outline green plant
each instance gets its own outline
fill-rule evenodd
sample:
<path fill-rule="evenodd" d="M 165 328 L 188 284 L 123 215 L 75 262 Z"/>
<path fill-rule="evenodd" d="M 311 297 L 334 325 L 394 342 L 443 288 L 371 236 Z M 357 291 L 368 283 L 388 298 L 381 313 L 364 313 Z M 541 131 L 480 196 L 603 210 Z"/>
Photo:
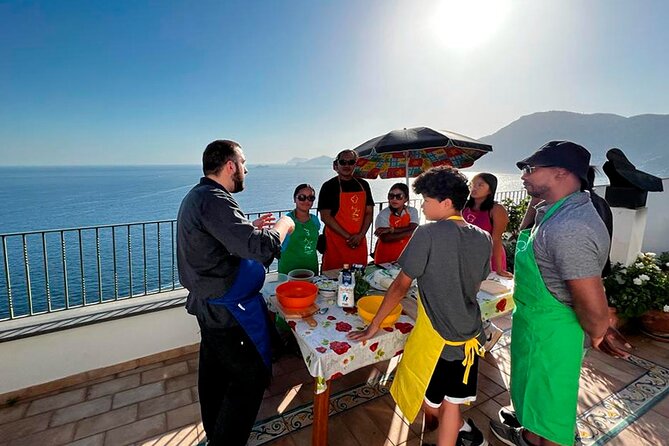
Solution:
<path fill-rule="evenodd" d="M 506 239 L 503 239 L 502 242 L 504 246 L 506 258 L 507 270 L 513 273 L 514 271 L 514 266 L 515 254 L 517 239 L 515 238 L 510 238 Z"/>
<path fill-rule="evenodd" d="M 501 204 L 504 206 L 509 216 L 509 222 L 505 231 L 509 234 L 508 239 L 516 239 L 520 230 L 520 225 L 525 214 L 531 197 L 528 196 L 516 202 L 509 198 L 502 200 Z"/>
<path fill-rule="evenodd" d="M 360 298 L 366 295 L 366 294 L 370 288 L 370 284 L 363 278 L 363 273 L 359 271 L 356 271 L 355 276 L 355 281 L 356 279 L 354 290 L 354 298 L 356 301 Z"/>
<path fill-rule="evenodd" d="M 664 252 L 657 256 L 656 261 L 659 264 L 660 268 L 664 271 L 668 271 L 669 273 L 669 251 L 665 252 Z"/>
<path fill-rule="evenodd" d="M 616 308 L 619 315 L 629 318 L 636 317 L 650 310 L 669 311 L 669 253 L 664 253 L 658 256 L 653 253 L 640 253 L 634 263 L 628 266 L 618 263 L 613 266 L 610 274 L 604 280 L 606 291 L 609 301 L 609 305 Z"/>
<path fill-rule="evenodd" d="M 509 198 L 502 200 L 501 204 L 505 207 L 509 216 L 509 221 L 502 241 L 505 248 L 507 264 L 507 271 L 514 272 L 514 259 L 517 236 L 520 231 L 520 225 L 525 214 L 531 197 L 527 196 L 518 202 L 516 202 Z"/>

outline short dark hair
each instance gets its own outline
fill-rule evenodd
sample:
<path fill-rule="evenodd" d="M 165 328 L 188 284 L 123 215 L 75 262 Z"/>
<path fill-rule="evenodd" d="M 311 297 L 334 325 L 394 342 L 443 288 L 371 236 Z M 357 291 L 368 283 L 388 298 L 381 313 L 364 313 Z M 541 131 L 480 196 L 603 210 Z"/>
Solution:
<path fill-rule="evenodd" d="M 482 179 L 489 187 L 490 193 L 486 199 L 481 203 L 480 210 L 485 211 L 489 211 L 494 207 L 495 201 L 494 199 L 496 192 L 498 181 L 496 176 L 490 173 L 483 173 L 476 174 L 472 180 L 478 178 Z M 474 208 L 474 199 L 470 197 L 467 201 L 465 205 L 466 208 Z"/>
<path fill-rule="evenodd" d="M 301 189 L 308 188 L 315 192 L 315 191 L 314 187 L 307 183 L 302 183 L 297 186 L 294 191 L 293 198 L 294 199 L 296 198 L 298 194 Z"/>
<path fill-rule="evenodd" d="M 358 158 L 358 153 L 354 150 L 350 149 L 346 149 L 341 151 L 336 155 L 335 161 L 338 161 L 341 157 L 344 154 L 349 153 L 353 154 L 355 159 L 357 160 Z"/>
<path fill-rule="evenodd" d="M 238 154 L 237 149 L 241 148 L 240 144 L 234 141 L 228 140 L 217 140 L 212 142 L 206 147 L 202 157 L 203 169 L 204 175 L 214 175 L 218 174 L 225 164 L 229 161 L 237 162 L 238 158 Z"/>
<path fill-rule="evenodd" d="M 404 183 L 395 183 L 390 187 L 389 192 L 393 190 L 393 189 L 397 189 L 401 190 L 407 199 L 408 201 L 409 197 L 409 187 Z"/>
<path fill-rule="evenodd" d="M 416 178 L 413 184 L 414 191 L 427 197 L 436 199 L 440 202 L 448 198 L 452 201 L 453 207 L 457 210 L 462 210 L 469 194 L 469 189 L 467 183 L 467 178 L 455 168 L 448 166 L 440 166 L 429 169 Z"/>

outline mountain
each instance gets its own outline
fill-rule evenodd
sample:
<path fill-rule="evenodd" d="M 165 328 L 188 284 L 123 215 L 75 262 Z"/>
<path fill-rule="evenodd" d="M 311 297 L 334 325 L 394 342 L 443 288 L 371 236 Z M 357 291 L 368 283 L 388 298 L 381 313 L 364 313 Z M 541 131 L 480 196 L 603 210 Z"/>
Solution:
<path fill-rule="evenodd" d="M 293 165 L 301 163 L 302 163 L 309 160 L 306 158 L 298 157 L 294 157 L 290 159 L 284 164 Z"/>
<path fill-rule="evenodd" d="M 303 158 L 292 158 L 285 163 L 292 166 L 313 167 L 319 167 L 328 166 L 326 167 L 332 166 L 333 158 L 326 156 L 321 156 L 309 159 Z"/>
<path fill-rule="evenodd" d="M 639 169 L 661 177 L 669 177 L 669 115 L 647 114 L 629 117 L 625 117 L 613 114 L 583 114 L 564 111 L 537 112 L 522 117 L 491 135 L 479 139 L 493 146 L 493 152 L 484 156 L 476 162 L 473 171 L 518 172 L 515 162 L 528 156 L 546 142 L 552 140 L 569 140 L 585 146 L 592 154 L 591 163 L 601 168 L 606 159 L 605 154 L 611 148 L 616 147 L 622 150 L 633 164 Z"/>

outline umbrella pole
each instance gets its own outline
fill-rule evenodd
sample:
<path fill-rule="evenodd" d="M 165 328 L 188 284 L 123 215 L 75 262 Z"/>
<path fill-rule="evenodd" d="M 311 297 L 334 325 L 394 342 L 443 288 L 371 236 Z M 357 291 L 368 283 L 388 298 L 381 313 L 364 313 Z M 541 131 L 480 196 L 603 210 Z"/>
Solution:
<path fill-rule="evenodd" d="M 409 152 L 407 151 L 404 152 L 405 156 L 405 174 L 406 184 L 408 188 L 409 186 Z"/>

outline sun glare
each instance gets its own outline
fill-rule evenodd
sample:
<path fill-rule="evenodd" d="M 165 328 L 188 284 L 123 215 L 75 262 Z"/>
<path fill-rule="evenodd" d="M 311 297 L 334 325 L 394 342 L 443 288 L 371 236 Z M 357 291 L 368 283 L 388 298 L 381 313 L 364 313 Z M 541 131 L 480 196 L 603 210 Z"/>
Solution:
<path fill-rule="evenodd" d="M 441 0 L 431 17 L 431 27 L 434 34 L 445 47 L 457 50 L 467 50 L 478 46 L 489 40 L 505 19 L 509 9 L 509 0 Z"/>

